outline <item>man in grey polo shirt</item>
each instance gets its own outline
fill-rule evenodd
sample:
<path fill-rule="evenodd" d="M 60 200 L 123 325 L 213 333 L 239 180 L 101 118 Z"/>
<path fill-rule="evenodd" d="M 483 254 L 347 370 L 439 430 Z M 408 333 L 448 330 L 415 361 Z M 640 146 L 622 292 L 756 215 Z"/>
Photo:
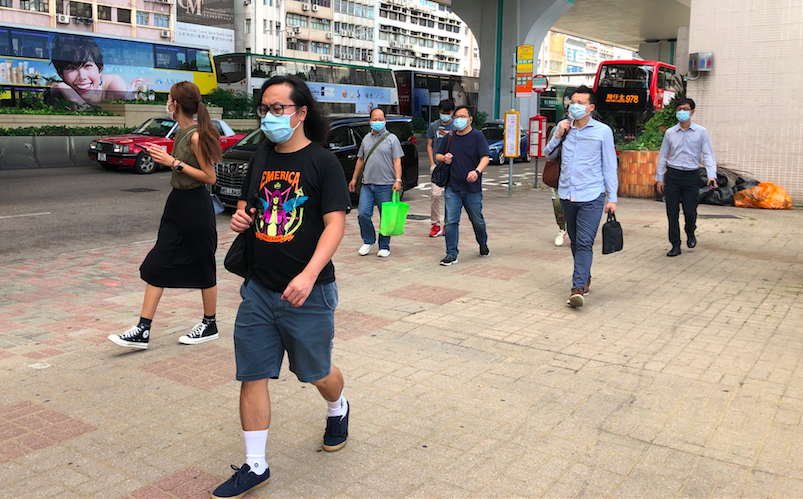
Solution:
<path fill-rule="evenodd" d="M 401 160 L 403 153 L 399 139 L 387 130 L 385 112 L 380 108 L 376 108 L 371 111 L 370 123 L 372 131 L 364 137 L 360 146 L 352 180 L 349 184 L 349 191 L 356 192 L 356 183 L 364 165 L 365 171 L 359 199 L 358 216 L 361 236 L 364 243 L 358 251 L 361 256 L 367 255 L 376 243 L 376 232 L 371 219 L 376 205 L 381 219 L 382 203 L 391 201 L 393 190 L 402 191 L 402 170 Z M 378 257 L 388 257 L 390 253 L 390 236 L 379 235 L 379 246 Z"/>

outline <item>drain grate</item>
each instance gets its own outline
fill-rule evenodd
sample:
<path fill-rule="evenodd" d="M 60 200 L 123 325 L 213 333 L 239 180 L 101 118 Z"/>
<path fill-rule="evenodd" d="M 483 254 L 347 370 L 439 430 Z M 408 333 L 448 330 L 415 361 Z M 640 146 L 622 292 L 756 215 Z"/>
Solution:
<path fill-rule="evenodd" d="M 698 214 L 698 218 L 707 219 L 741 219 L 741 217 L 734 215 L 714 215 Z"/>
<path fill-rule="evenodd" d="M 426 220 L 430 219 L 430 216 L 426 215 L 408 214 L 406 218 L 410 220 Z"/>
<path fill-rule="evenodd" d="M 125 192 L 139 193 L 150 192 L 157 192 L 158 190 L 159 189 L 145 188 L 133 188 L 129 189 L 123 189 L 120 191 Z"/>

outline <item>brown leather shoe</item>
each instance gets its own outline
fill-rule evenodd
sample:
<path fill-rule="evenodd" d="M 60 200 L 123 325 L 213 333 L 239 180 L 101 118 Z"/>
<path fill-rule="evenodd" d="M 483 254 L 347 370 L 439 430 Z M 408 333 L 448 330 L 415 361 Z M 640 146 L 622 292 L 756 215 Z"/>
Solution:
<path fill-rule="evenodd" d="M 572 291 L 570 298 L 567 303 L 573 307 L 578 308 L 583 306 L 584 302 L 583 289 L 581 288 L 577 288 Z"/>
<path fill-rule="evenodd" d="M 584 296 L 585 295 L 588 295 L 590 291 L 590 289 L 591 277 L 589 277 L 587 281 L 587 283 L 583 291 Z"/>

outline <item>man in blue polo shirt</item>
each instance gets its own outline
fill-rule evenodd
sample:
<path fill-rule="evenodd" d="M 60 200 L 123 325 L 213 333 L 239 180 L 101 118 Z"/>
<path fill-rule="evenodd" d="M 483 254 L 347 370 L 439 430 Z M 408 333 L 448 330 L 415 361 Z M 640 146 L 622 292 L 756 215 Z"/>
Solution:
<path fill-rule="evenodd" d="M 485 223 L 482 213 L 482 195 L 481 174 L 489 163 L 490 153 L 486 138 L 481 132 L 472 128 L 471 124 L 473 120 L 467 106 L 458 106 L 454 112 L 454 129 L 451 140 L 450 151 L 446 152 L 449 142 L 448 138 L 442 141 L 435 158 L 436 162 L 444 162 L 450 165 L 450 177 L 444 191 L 445 209 L 445 221 L 446 257 L 441 260 L 440 265 L 447 266 L 457 263 L 459 230 L 459 223 L 462 209 L 465 208 L 473 227 L 480 256 L 485 257 L 489 256 Z"/>
<path fill-rule="evenodd" d="M 595 95 L 589 87 L 581 86 L 574 90 L 570 98 L 569 115 L 570 119 L 562 121 L 553 137 L 547 145 L 545 151 L 546 159 L 555 159 L 561 154 L 561 168 L 558 192 L 570 240 L 574 261 L 571 295 L 567 303 L 574 307 L 582 307 L 590 286 L 594 242 L 603 212 L 615 212 L 618 186 L 616 152 L 614 147 L 613 134 L 610 127 L 591 118 L 591 114 L 595 108 Z M 567 133 L 566 139 L 559 149 L 560 141 Z M 606 191 L 608 198 L 607 206 L 605 202 Z"/>

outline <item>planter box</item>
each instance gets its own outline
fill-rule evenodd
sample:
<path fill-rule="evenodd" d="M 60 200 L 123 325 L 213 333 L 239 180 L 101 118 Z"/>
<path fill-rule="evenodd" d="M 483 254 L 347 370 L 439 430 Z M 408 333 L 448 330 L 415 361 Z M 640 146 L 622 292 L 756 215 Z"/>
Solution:
<path fill-rule="evenodd" d="M 255 118 L 248 119 L 225 119 L 226 123 L 234 130 L 256 130 L 259 126 L 259 121 Z"/>
<path fill-rule="evenodd" d="M 148 119 L 157 116 L 163 116 L 167 115 L 164 103 L 158 104 L 113 104 L 100 104 L 99 107 L 106 111 L 116 114 L 124 119 L 124 126 L 129 127 L 134 127 L 138 126 Z M 216 108 L 207 108 L 211 118 L 222 118 L 222 108 L 214 107 Z"/>
<path fill-rule="evenodd" d="M 99 137 L 95 136 L 81 136 L 71 137 L 65 136 L 7 137 L 0 137 L 0 170 L 45 168 L 83 166 L 97 166 L 97 163 L 90 160 L 87 153 L 89 143 Z"/>
<path fill-rule="evenodd" d="M 90 116 L 68 115 L 26 115 L 0 114 L 0 127 L 7 128 L 37 127 L 49 125 L 55 126 L 82 127 L 100 126 L 117 127 L 124 126 L 125 118 L 121 116 Z"/>
<path fill-rule="evenodd" d="M 618 196 L 623 197 L 654 199 L 655 195 L 654 189 L 657 159 L 658 161 L 659 151 L 622 151 L 619 156 L 618 183 L 619 181 Z"/>

